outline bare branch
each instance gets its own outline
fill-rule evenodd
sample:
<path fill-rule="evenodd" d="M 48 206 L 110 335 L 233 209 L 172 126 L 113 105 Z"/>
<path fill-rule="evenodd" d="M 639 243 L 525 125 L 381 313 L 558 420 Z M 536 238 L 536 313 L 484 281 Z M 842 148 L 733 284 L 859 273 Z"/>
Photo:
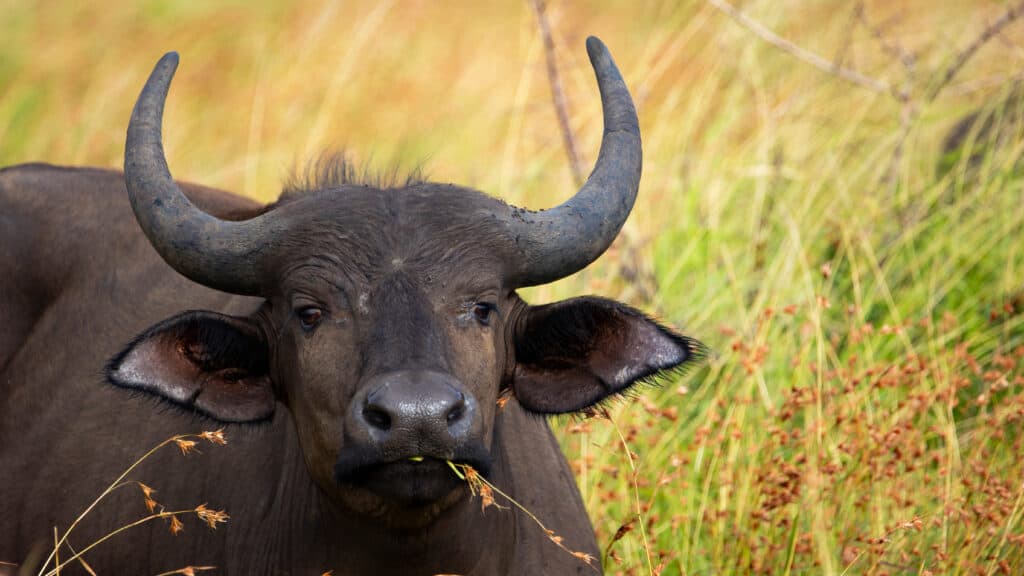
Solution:
<path fill-rule="evenodd" d="M 905 49 L 900 43 L 887 38 L 881 27 L 870 22 L 863 5 L 858 8 L 857 18 L 868 31 L 884 53 L 902 64 L 904 71 L 904 80 L 897 92 L 894 88 L 894 95 L 901 105 L 900 124 L 900 129 L 890 162 L 885 178 L 891 191 L 895 193 L 898 188 L 899 180 L 899 169 L 905 153 L 906 144 L 919 114 L 919 109 L 914 98 L 914 90 L 916 74 L 916 56 L 911 52 Z"/>
<path fill-rule="evenodd" d="M 850 13 L 847 25 L 843 27 L 844 32 L 842 36 L 842 40 L 838 43 L 838 47 L 832 59 L 833 63 L 838 66 L 844 65 L 852 43 L 856 20 L 863 12 L 863 6 L 864 0 L 857 0 L 857 1 Z"/>
<path fill-rule="evenodd" d="M 752 32 L 764 41 L 786 52 L 800 60 L 823 71 L 870 90 L 879 93 L 891 93 L 895 95 L 892 87 L 889 83 L 869 77 L 854 69 L 834 63 L 779 36 L 763 25 L 748 16 L 724 0 L 706 0 L 712 5 Z"/>
<path fill-rule="evenodd" d="M 569 120 L 565 98 L 557 68 L 555 50 L 550 27 L 546 14 L 544 0 L 531 0 L 531 5 L 536 15 L 544 47 L 547 71 L 553 102 L 563 137 L 563 142 L 576 186 L 582 185 L 583 179 L 579 157 Z"/>
<path fill-rule="evenodd" d="M 998 35 L 1007 26 L 1019 18 L 1024 11 L 1024 0 L 1010 7 L 1004 14 L 984 28 L 976 38 L 958 54 L 956 58 L 945 71 L 942 78 L 928 94 L 928 101 L 934 100 L 959 72 L 970 58 L 985 44 Z"/>
<path fill-rule="evenodd" d="M 863 5 L 860 5 L 857 14 L 858 18 L 861 23 L 869 32 L 879 45 L 883 52 L 900 61 L 908 72 L 911 73 L 916 63 L 916 56 L 904 48 L 898 43 L 887 38 L 882 29 L 882 26 L 871 23 L 868 19 Z"/>

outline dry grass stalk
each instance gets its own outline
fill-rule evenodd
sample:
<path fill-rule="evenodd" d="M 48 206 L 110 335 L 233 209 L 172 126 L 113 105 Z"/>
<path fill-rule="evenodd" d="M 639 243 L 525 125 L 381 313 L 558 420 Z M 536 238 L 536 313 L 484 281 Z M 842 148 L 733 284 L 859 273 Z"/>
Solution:
<path fill-rule="evenodd" d="M 95 499 L 72 523 L 62 536 L 58 537 L 58 528 L 54 527 L 55 542 L 54 547 L 39 569 L 38 576 L 58 576 L 62 568 L 73 562 L 78 562 L 92 575 L 92 570 L 83 558 L 84 554 L 117 534 L 159 518 L 168 520 L 171 533 L 176 534 L 183 530 L 184 526 L 178 516 L 183 515 L 194 514 L 211 528 L 215 528 L 218 523 L 226 522 L 229 517 L 223 510 L 218 511 L 209 509 L 204 503 L 192 509 L 168 511 L 152 497 L 157 491 L 142 482 L 126 480 L 126 477 L 144 461 L 164 447 L 174 443 L 184 455 L 198 451 L 196 439 L 201 439 L 216 445 L 226 445 L 227 441 L 222 429 L 194 434 L 186 434 L 173 436 L 156 445 L 136 460 Z M 120 488 L 129 485 L 136 485 L 142 490 L 145 505 L 149 515 L 114 530 L 78 551 L 73 548 L 68 540 L 69 536 L 83 519 L 102 501 L 110 494 Z M 62 546 L 67 546 L 73 553 L 61 562 L 59 552 Z M 201 567 L 186 567 L 194 571 Z M 54 568 L 46 570 L 52 563 Z"/>
<path fill-rule="evenodd" d="M 155 576 L 170 576 L 174 575 L 193 576 L 198 572 L 207 571 L 215 569 L 217 568 L 214 566 L 186 566 L 186 567 L 171 571 L 160 573 Z"/>
<path fill-rule="evenodd" d="M 91 566 L 83 557 L 79 556 L 77 560 L 84 570 L 91 576 L 98 576 L 94 569 Z M 68 542 L 66 546 L 71 550 L 72 554 L 78 554 L 77 550 Z"/>
<path fill-rule="evenodd" d="M 506 508 L 496 503 L 493 496 L 496 493 L 527 515 L 532 521 L 538 525 L 548 538 L 553 543 L 594 570 L 599 571 L 595 563 L 595 559 L 592 555 L 582 552 L 573 550 L 566 546 L 562 537 L 548 527 L 532 512 L 509 495 L 505 493 L 482 477 L 473 467 L 467 464 L 461 464 L 448 461 L 446 462 L 460 480 L 466 481 L 473 496 L 481 496 L 481 511 L 492 505 L 500 510 Z"/>
<path fill-rule="evenodd" d="M 575 184 L 579 186 L 583 184 L 583 179 L 577 147 L 569 121 L 566 100 L 558 71 L 554 43 L 549 22 L 547 18 L 544 0 L 531 0 L 531 5 L 537 18 L 539 29 L 544 47 L 547 73 L 554 106 L 563 138 L 563 141 Z"/>
<path fill-rule="evenodd" d="M 630 468 L 632 488 L 636 519 L 638 519 L 639 533 L 647 562 L 649 574 L 653 575 L 657 573 L 654 566 L 648 536 L 646 531 L 643 510 L 640 499 L 640 491 L 638 483 L 639 470 L 632 451 L 626 439 L 618 425 L 606 410 L 602 408 L 600 415 L 611 423 L 626 454 Z"/>
<path fill-rule="evenodd" d="M 164 519 L 169 520 L 169 529 L 173 536 L 184 530 L 184 525 L 179 518 L 179 516 L 191 514 L 199 514 L 199 508 L 170 511 L 164 510 L 144 517 L 120 527 L 110 532 L 71 556 L 45 573 L 41 569 L 40 574 L 44 576 L 58 576 L 60 570 L 68 564 L 78 560 L 86 553 L 116 535 L 157 519 Z M 221 511 L 217 513 L 223 516 L 225 522 L 228 515 Z"/>
<path fill-rule="evenodd" d="M 991 555 L 985 571 L 989 574 L 996 573 L 997 569 L 1001 569 L 997 562 L 1000 553 L 1006 545 L 1015 524 L 1019 522 L 1022 509 L 1022 500 L 1024 500 L 1024 482 L 1022 482 L 1015 502 L 1013 508 L 1006 521 L 1000 535 L 1000 539 L 996 549 L 996 553 Z M 1020 541 L 1016 544 L 1024 544 L 1024 541 Z"/>
<path fill-rule="evenodd" d="M 893 542 L 893 537 L 898 533 L 902 531 L 909 531 L 920 532 L 923 528 L 925 524 L 923 517 L 914 516 L 911 520 L 897 523 L 896 525 L 886 531 L 884 535 L 877 538 L 869 539 L 868 542 L 876 547 L 874 550 L 867 548 L 860 550 L 844 569 L 841 576 L 848 574 L 857 565 L 859 560 L 869 553 L 876 557 L 869 571 L 873 572 L 881 566 L 888 565 L 877 552 L 879 549 L 883 549 Z M 905 570 L 905 567 L 897 567 Z"/>

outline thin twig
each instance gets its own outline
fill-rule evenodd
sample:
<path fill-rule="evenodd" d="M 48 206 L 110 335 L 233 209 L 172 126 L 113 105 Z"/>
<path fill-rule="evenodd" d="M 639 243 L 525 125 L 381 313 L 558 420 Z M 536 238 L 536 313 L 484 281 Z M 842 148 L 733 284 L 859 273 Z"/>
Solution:
<path fill-rule="evenodd" d="M 712 5 L 752 32 L 764 41 L 786 52 L 800 60 L 825 72 L 836 76 L 849 82 L 878 93 L 893 93 L 893 88 L 889 83 L 869 77 L 854 69 L 832 62 L 781 37 L 763 25 L 748 16 L 724 0 L 706 0 Z"/>
<path fill-rule="evenodd" d="M 902 64 L 904 71 L 904 78 L 901 88 L 893 94 L 901 104 L 900 123 L 900 130 L 890 163 L 885 178 L 892 193 L 896 192 L 899 181 L 899 167 L 904 156 L 907 142 L 920 110 L 913 96 L 916 77 L 916 56 L 895 41 L 888 39 L 880 27 L 870 23 L 862 4 L 857 15 L 861 23 L 868 31 L 884 53 L 897 60 Z"/>
<path fill-rule="evenodd" d="M 563 142 L 575 183 L 578 187 L 584 183 L 577 149 L 568 116 L 566 100 L 557 69 L 555 49 L 550 27 L 546 14 L 544 0 L 531 0 L 531 5 L 536 15 L 540 32 L 544 47 L 547 72 L 554 106 L 563 137 Z"/>
<path fill-rule="evenodd" d="M 854 7 L 851 11 L 847 25 L 843 27 L 844 31 L 843 36 L 835 53 L 832 60 L 835 65 L 843 65 L 848 54 L 852 43 L 853 35 L 855 28 L 854 24 L 856 20 L 863 11 L 863 6 L 864 0 L 858 0 Z"/>
<path fill-rule="evenodd" d="M 961 70 L 966 63 L 981 47 L 999 34 L 1003 29 L 1021 16 L 1024 11 L 1024 0 L 1012 6 L 1001 16 L 987 26 L 971 43 L 958 53 L 956 59 L 947 68 L 941 79 L 928 94 L 928 101 L 933 101 Z"/>
<path fill-rule="evenodd" d="M 857 17 L 860 22 L 868 31 L 878 44 L 882 51 L 901 62 L 906 69 L 914 69 L 916 62 L 916 56 L 912 53 L 903 48 L 900 44 L 887 38 L 883 30 L 881 25 L 876 25 L 869 21 L 863 3 L 858 8 L 857 13 Z"/>

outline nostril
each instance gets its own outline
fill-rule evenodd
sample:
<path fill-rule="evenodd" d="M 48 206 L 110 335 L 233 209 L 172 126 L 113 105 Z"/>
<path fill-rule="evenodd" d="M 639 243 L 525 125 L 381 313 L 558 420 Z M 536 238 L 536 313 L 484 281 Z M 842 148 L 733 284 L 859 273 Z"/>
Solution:
<path fill-rule="evenodd" d="M 466 407 L 465 395 L 460 392 L 459 391 L 457 400 L 449 410 L 446 416 L 447 424 L 451 425 L 461 420 L 465 413 Z"/>
<path fill-rule="evenodd" d="M 364 419 L 371 427 L 386 431 L 390 429 L 391 425 L 391 418 L 389 414 L 381 408 L 371 405 L 367 405 L 363 410 L 363 415 Z"/>

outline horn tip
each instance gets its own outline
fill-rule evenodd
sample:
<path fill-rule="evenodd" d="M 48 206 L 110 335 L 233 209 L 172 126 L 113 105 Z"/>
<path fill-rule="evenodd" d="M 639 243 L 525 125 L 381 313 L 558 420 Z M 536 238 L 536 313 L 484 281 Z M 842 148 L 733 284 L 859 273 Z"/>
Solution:
<path fill-rule="evenodd" d="M 157 65 L 157 67 L 171 67 L 172 69 L 176 69 L 179 63 L 180 58 L 178 51 L 169 51 L 162 56 Z"/>
<path fill-rule="evenodd" d="M 591 35 L 586 38 L 586 48 L 592 60 L 601 55 L 609 53 L 608 49 L 601 39 L 596 36 Z"/>
<path fill-rule="evenodd" d="M 602 40 L 595 36 L 589 36 L 586 41 L 586 47 L 592 66 L 599 77 L 608 75 L 615 76 L 619 76 L 620 74 L 608 48 Z"/>

